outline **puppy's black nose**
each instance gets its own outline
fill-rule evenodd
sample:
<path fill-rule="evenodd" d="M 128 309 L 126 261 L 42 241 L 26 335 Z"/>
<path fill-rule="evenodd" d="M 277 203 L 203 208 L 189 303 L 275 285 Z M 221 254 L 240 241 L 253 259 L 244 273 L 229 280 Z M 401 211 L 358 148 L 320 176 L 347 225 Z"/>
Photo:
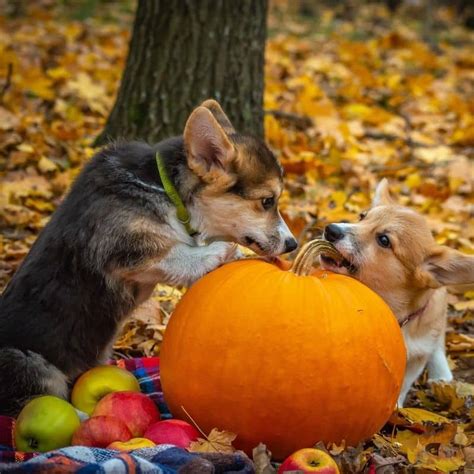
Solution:
<path fill-rule="evenodd" d="M 329 224 L 329 225 L 325 227 L 324 234 L 325 239 L 330 242 L 335 242 L 341 239 L 344 235 L 344 233 L 340 226 L 336 224 Z"/>
<path fill-rule="evenodd" d="M 298 245 L 296 240 L 292 237 L 285 240 L 285 253 L 290 252 L 296 249 Z"/>

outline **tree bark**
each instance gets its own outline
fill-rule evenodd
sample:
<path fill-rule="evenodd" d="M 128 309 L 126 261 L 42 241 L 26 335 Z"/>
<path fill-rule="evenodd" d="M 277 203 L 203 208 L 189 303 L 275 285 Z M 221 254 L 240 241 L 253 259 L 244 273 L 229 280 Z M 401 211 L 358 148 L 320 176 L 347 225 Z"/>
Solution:
<path fill-rule="evenodd" d="M 214 98 L 219 102 L 237 130 L 263 137 L 263 76 L 266 29 L 267 0 L 139 0 L 126 65 L 115 104 L 102 133 L 96 140 L 96 144 L 102 144 L 115 138 L 142 139 L 152 142 L 182 133 L 186 119 L 193 108 L 206 98 Z"/>

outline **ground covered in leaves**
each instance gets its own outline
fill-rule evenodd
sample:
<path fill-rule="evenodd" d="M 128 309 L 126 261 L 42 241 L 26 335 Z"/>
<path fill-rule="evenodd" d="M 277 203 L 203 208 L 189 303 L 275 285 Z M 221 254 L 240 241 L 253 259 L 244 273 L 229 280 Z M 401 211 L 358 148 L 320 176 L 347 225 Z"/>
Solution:
<path fill-rule="evenodd" d="M 400 201 L 426 214 L 438 242 L 474 254 L 473 197 L 473 175 L 474 119 L 473 114 L 474 64 L 471 33 L 462 27 L 452 10 L 443 7 L 433 12 L 433 19 L 427 26 L 423 11 L 406 11 L 390 14 L 381 4 L 362 4 L 354 11 L 343 8 L 296 11 L 292 2 L 274 1 L 269 22 L 270 36 L 267 47 L 265 108 L 267 138 L 287 171 L 287 188 L 280 205 L 293 231 L 303 241 L 318 235 L 328 221 L 353 220 L 370 203 L 370 192 L 381 177 L 388 177 Z M 0 289 L 4 287 L 82 166 L 93 153 L 92 140 L 99 133 L 112 106 L 125 59 L 133 14 L 133 4 L 91 12 L 48 7 L 48 2 L 38 3 L 19 16 L 0 16 Z M 447 472 L 474 469 L 473 427 L 474 409 L 474 288 L 456 288 L 450 293 L 447 351 L 458 382 L 447 385 L 417 384 L 410 397 L 411 408 L 396 413 L 383 431 L 367 443 L 356 448 L 328 447 L 347 472 L 422 472 Z M 182 293 L 177 289 L 158 287 L 153 300 L 127 324 L 116 346 L 118 355 L 157 354 L 169 314 Z M 272 472 L 264 451 L 260 450 L 257 457 L 261 472 Z M 0 0 L 0 11 L 9 13 Z"/>

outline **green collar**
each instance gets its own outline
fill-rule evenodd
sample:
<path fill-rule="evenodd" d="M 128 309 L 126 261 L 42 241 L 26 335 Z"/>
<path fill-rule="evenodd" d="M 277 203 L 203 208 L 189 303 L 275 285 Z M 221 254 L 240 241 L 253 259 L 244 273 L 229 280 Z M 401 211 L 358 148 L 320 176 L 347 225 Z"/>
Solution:
<path fill-rule="evenodd" d="M 184 225 L 189 235 L 192 236 L 197 233 L 190 225 L 190 216 L 177 190 L 168 175 L 162 158 L 158 152 L 156 152 L 156 161 L 159 175 L 165 192 L 175 207 L 178 220 Z"/>

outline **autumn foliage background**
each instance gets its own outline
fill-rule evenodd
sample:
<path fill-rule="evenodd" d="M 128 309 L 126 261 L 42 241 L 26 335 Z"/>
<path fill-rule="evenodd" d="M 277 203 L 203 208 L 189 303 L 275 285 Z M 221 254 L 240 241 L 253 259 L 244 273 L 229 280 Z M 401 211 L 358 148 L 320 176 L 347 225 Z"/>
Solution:
<path fill-rule="evenodd" d="M 309 1 L 303 10 L 296 1 L 275 0 L 271 5 L 266 56 L 265 125 L 267 139 L 287 172 L 286 189 L 280 204 L 285 217 L 300 242 L 319 235 L 326 222 L 355 219 L 370 204 L 370 194 L 379 178 L 388 177 L 400 202 L 425 213 L 438 242 L 474 254 L 474 227 L 473 223 L 474 71 L 473 32 L 464 27 L 454 8 L 444 5 L 432 9 L 429 25 L 422 7 L 404 6 L 392 14 L 382 3 L 342 2 L 332 8 Z M 64 3 L 40 1 L 30 5 L 17 17 L 4 0 L 0 0 L 0 201 L 0 290 L 5 286 L 85 162 L 94 154 L 93 139 L 99 134 L 112 107 L 124 65 L 134 8 L 134 2 L 75 2 L 67 9 Z M 406 468 L 421 472 L 466 470 L 474 464 L 473 431 L 474 403 L 474 288 L 458 288 L 451 290 L 447 348 L 457 383 L 415 386 L 409 404 L 436 413 L 410 411 L 399 414 L 386 429 L 369 443 L 354 449 L 330 448 L 343 465 L 355 472 L 367 466 L 367 459 L 375 459 L 380 472 L 403 472 Z M 171 311 L 181 294 L 181 290 L 159 285 L 147 307 L 128 322 L 116 346 L 117 355 L 158 354 L 162 335 Z"/>

